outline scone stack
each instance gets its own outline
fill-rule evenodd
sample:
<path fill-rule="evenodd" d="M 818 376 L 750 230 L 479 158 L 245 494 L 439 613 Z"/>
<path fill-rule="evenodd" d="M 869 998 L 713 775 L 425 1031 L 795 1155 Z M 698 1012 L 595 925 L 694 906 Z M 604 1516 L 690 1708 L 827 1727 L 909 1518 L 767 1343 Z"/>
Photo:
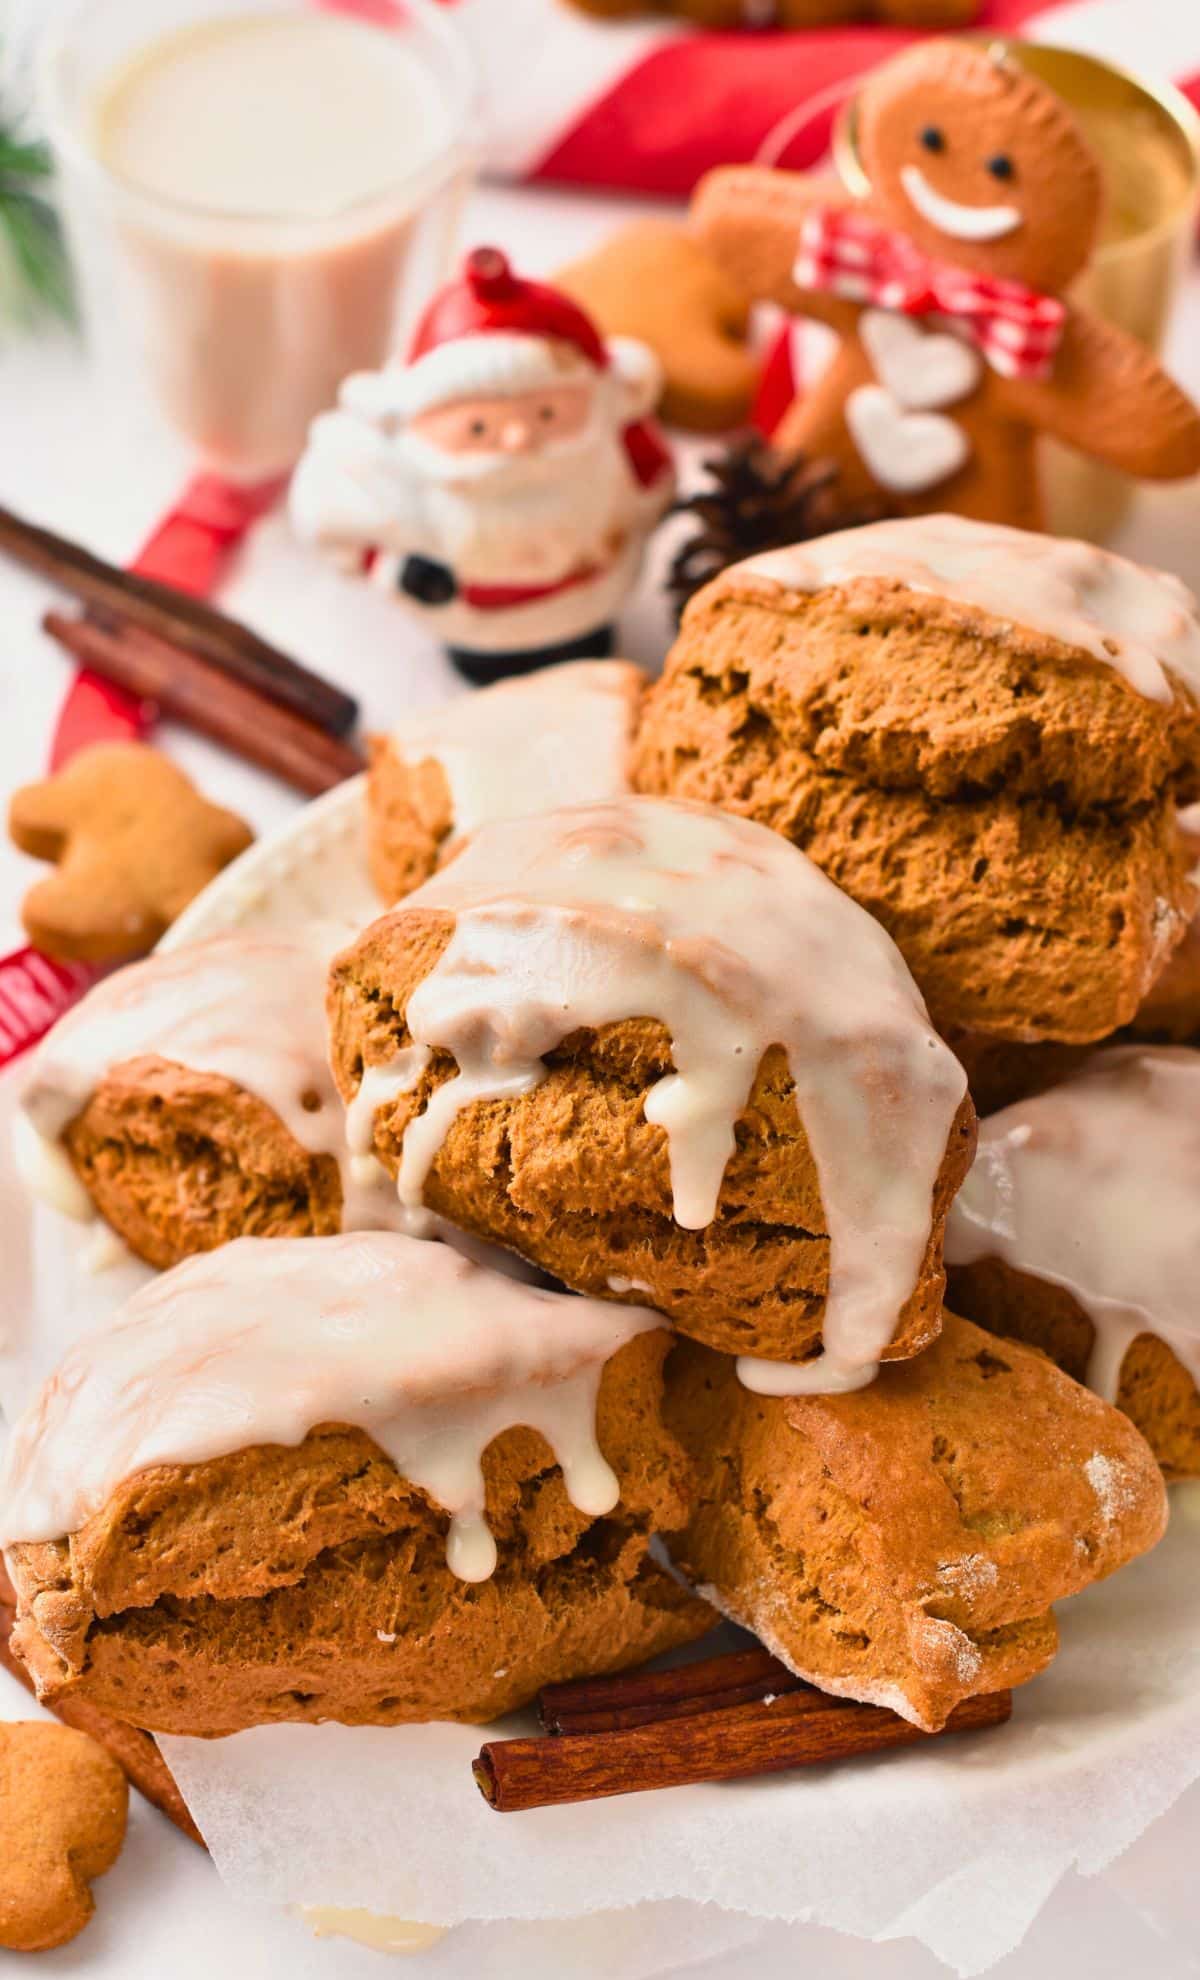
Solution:
<path fill-rule="evenodd" d="M 618 1671 L 705 1632 L 717 1610 L 747 1626 L 800 1680 L 936 1731 L 969 1699 L 1031 1678 L 1056 1652 L 1052 1605 L 1154 1545 L 1167 1519 L 1162 1475 L 1200 1472 L 1200 1330 L 1189 1312 L 1200 1160 L 1186 1048 L 1090 1048 L 1133 1020 L 1186 935 L 1195 900 L 1176 811 L 1200 790 L 1200 624 L 1181 586 L 1089 548 L 942 518 L 868 527 L 729 572 L 695 600 L 658 685 L 621 662 L 570 665 L 451 704 L 374 747 L 369 792 L 371 867 L 388 907 L 368 928 L 229 936 L 138 965 L 95 991 L 41 1049 L 25 1099 L 23 1160 L 30 1183 L 72 1214 L 99 1214 L 159 1276 L 109 1325 L 81 1338 L 16 1431 L 0 1498 L 0 1527 L 20 1605 L 14 1642 L 48 1700 L 79 1694 L 140 1726 L 209 1735 L 276 1720 L 489 1719 L 552 1682 Z M 1029 1098 L 977 1129 L 968 1071 Z M 685 1587 L 649 1551 L 662 1534 Z M 945 1312 L 944 1242 L 960 1312 Z"/>

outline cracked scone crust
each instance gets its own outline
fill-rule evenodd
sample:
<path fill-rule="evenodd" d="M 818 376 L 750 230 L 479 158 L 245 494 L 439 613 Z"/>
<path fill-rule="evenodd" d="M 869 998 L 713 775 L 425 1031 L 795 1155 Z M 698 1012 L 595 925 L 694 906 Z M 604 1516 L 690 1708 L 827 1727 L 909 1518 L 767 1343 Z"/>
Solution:
<path fill-rule="evenodd" d="M 1102 1577 L 1156 1542 L 1166 1525 L 1166 1495 L 1151 1453 L 1133 1425 L 1027 1348 L 1001 1341 L 947 1312 L 939 1340 L 922 1357 L 886 1368 L 872 1386 L 845 1396 L 768 1399 L 742 1390 L 728 1361 L 694 1344 L 680 1343 L 667 1366 L 667 1420 L 698 1466 L 701 1497 L 689 1524 L 669 1545 L 682 1570 L 728 1615 L 756 1632 L 789 1666 L 828 1692 L 890 1706 L 915 1723 L 935 1731 L 961 1698 L 1022 1683 L 1050 1662 L 1058 1642 L 1050 1604 Z"/>
<path fill-rule="evenodd" d="M 671 1069 L 669 1033 L 658 1021 L 640 1018 L 570 1034 L 546 1057 L 547 1075 L 529 1094 L 471 1104 L 456 1115 L 430 1168 L 423 1195 L 427 1207 L 470 1232 L 513 1249 L 577 1291 L 652 1304 L 683 1330 L 729 1353 L 795 1360 L 819 1349 L 828 1274 L 829 1245 L 814 1160 L 800 1124 L 785 1054 L 772 1046 L 762 1060 L 722 1184 L 715 1221 L 702 1230 L 687 1230 L 674 1221 L 666 1135 L 643 1117 L 647 1090 Z M 340 1092 L 350 1101 L 365 1067 L 387 1064 L 410 1039 L 404 1020 L 409 996 L 442 956 L 454 921 L 445 911 L 402 908 L 376 922 L 333 966 L 330 989 L 331 1057 Z M 916 1353 L 938 1330 L 944 1277 L 940 1250 L 945 1216 L 974 1152 L 974 1113 L 966 1099 L 956 1118 L 935 1191 L 930 1239 L 919 1278 L 884 1358 Z M 373 1148 L 390 1173 L 397 1173 L 405 1128 L 458 1067 L 450 1053 L 435 1051 L 418 1084 L 375 1110 Z"/>
<path fill-rule="evenodd" d="M 1076 1381 L 1085 1382 L 1095 1338 L 1095 1325 L 1069 1289 L 1017 1270 L 998 1258 L 987 1258 L 949 1270 L 950 1296 L 957 1308 L 990 1332 L 1039 1349 Z M 1115 1403 L 1140 1429 L 1168 1479 L 1200 1477 L 1200 1393 L 1193 1378 L 1165 1341 L 1148 1332 L 1135 1336 L 1123 1358 Z"/>
<path fill-rule="evenodd" d="M 479 1723 L 519 1706 L 547 1682 L 632 1665 L 707 1632 L 713 1613 L 647 1556 L 650 1535 L 687 1517 L 693 1488 L 690 1464 L 662 1422 L 662 1364 L 671 1339 L 663 1330 L 639 1335 L 605 1365 L 597 1408 L 598 1443 L 620 1479 L 621 1500 L 611 1515 L 591 1519 L 571 1506 L 549 1447 L 535 1431 L 515 1428 L 493 1441 L 483 1457 L 488 1517 L 500 1554 L 493 1579 L 472 1585 L 454 1578 L 445 1562 L 448 1515 L 400 1474 L 367 1434 L 344 1426 L 322 1426 L 296 1447 L 262 1446 L 200 1464 L 154 1467 L 127 1481 L 79 1532 L 61 1542 L 15 1546 L 7 1554 L 20 1608 L 13 1643 L 48 1701 L 85 1696 L 122 1719 L 154 1730 L 213 1736 L 276 1721 L 390 1724 L 447 1718 Z"/>
<path fill-rule="evenodd" d="M 649 690 L 634 754 L 634 786 L 641 792 L 702 800 L 754 818 L 791 838 L 892 933 L 939 1024 L 1003 1037 L 1087 1042 L 1128 1023 L 1182 934 L 1193 898 L 1174 824 L 1174 804 L 1191 796 L 1200 768 L 1200 710 L 1181 694 L 1168 706 L 1143 698 L 1113 669 L 1047 636 L 889 581 L 865 578 L 815 593 L 795 592 L 734 569 L 692 601 L 662 679 Z"/>
<path fill-rule="evenodd" d="M 267 1104 L 221 1075 L 201 1073 L 151 1054 L 113 1067 L 62 1136 L 73 1169 L 102 1216 L 136 1255 L 160 1270 L 243 1235 L 279 1237 L 335 1234 L 341 1227 L 342 1191 L 336 1159 L 304 1150 Z"/>

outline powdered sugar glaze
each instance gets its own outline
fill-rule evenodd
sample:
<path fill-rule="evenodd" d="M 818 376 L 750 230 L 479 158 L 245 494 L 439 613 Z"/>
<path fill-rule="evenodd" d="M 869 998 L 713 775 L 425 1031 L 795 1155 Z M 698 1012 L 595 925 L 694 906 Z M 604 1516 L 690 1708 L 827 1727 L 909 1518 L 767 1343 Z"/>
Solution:
<path fill-rule="evenodd" d="M 347 935 L 343 925 L 316 921 L 289 935 L 227 934 L 131 965 L 99 984 L 57 1024 L 37 1051 L 21 1104 L 25 1131 L 19 1140 L 20 1164 L 28 1185 L 66 1214 L 90 1218 L 94 1209 L 60 1145 L 61 1134 L 86 1106 L 112 1068 L 135 1059 L 154 1055 L 198 1073 L 222 1075 L 265 1103 L 305 1151 L 340 1162 L 344 1228 L 379 1226 L 395 1219 L 395 1200 L 379 1165 L 350 1157 L 343 1108 L 330 1071 L 324 1015 L 325 980 L 330 957 Z"/>
<path fill-rule="evenodd" d="M 350 1110 L 352 1146 L 369 1147 L 374 1109 L 391 1094 L 414 1085 L 435 1046 L 452 1053 L 459 1068 L 406 1128 L 398 1173 L 399 1200 L 419 1220 L 426 1176 L 456 1113 L 473 1102 L 531 1091 L 545 1075 L 544 1056 L 572 1031 L 641 1016 L 660 1020 L 671 1034 L 673 1070 L 649 1090 L 644 1113 L 667 1137 L 675 1219 L 689 1229 L 712 1222 L 737 1122 L 766 1049 L 783 1046 L 796 1088 L 798 1109 L 816 1162 L 831 1244 L 823 1355 L 803 1366 L 744 1360 L 742 1380 L 767 1392 L 845 1389 L 870 1381 L 918 1275 L 930 1235 L 933 1192 L 965 1085 L 963 1070 L 930 1027 L 921 997 L 897 949 L 882 928 L 789 843 L 762 826 L 704 807 L 644 797 L 491 825 L 473 838 L 452 864 L 406 898 L 403 912 L 439 908 L 455 915 L 454 931 L 439 961 L 408 999 L 407 1022 L 413 1041 L 390 1067 L 370 1067 Z"/>
<path fill-rule="evenodd" d="M 977 608 L 1002 621 L 1023 625 L 1085 652 L 1115 669 L 1143 697 L 1167 704 L 1172 700 L 1172 678 L 1200 699 L 1200 622 L 1196 598 L 1175 576 L 1136 564 L 1089 543 L 1050 537 L 948 514 L 882 521 L 755 557 L 726 572 L 718 584 L 752 578 L 811 593 L 864 578 L 883 579 Z"/>
<path fill-rule="evenodd" d="M 576 802 L 618 797 L 628 790 L 628 753 L 644 676 L 632 663 L 616 660 L 567 662 L 408 715 L 389 737 L 393 752 L 409 765 L 431 758 L 441 765 L 450 789 L 455 837 L 472 831 L 488 821 Z"/>
<path fill-rule="evenodd" d="M 521 1424 L 542 1432 L 560 1465 L 571 1504 L 593 1518 L 613 1510 L 620 1488 L 595 1439 L 596 1400 L 604 1364 L 628 1341 L 663 1324 L 653 1312 L 536 1289 L 487 1272 L 448 1248 L 379 1232 L 324 1238 L 244 1239 L 185 1261 L 141 1290 L 111 1323 L 77 1342 L 14 1431 L 0 1485 L 3 1544 L 55 1539 L 76 1532 L 124 1481 L 152 1465 L 197 1463 L 261 1444 L 296 1446 L 318 1424 L 347 1424 L 365 1429 L 400 1471 L 451 1514 L 447 1564 L 464 1581 L 487 1580 L 497 1559 L 486 1521 L 481 1457 L 494 1437 Z"/>
<path fill-rule="evenodd" d="M 1075 1076 L 1042 1095 L 1008 1107 L 981 1123 L 977 1159 L 950 1212 L 944 1249 L 948 1263 L 965 1266 L 989 1257 L 1070 1292 L 1096 1328 L 1087 1383 L 1108 1400 L 1115 1400 L 1126 1350 L 1142 1332 L 1159 1336 L 1200 1383 L 1200 1055 L 1184 1048 L 1128 1047 L 1100 1053 Z"/>

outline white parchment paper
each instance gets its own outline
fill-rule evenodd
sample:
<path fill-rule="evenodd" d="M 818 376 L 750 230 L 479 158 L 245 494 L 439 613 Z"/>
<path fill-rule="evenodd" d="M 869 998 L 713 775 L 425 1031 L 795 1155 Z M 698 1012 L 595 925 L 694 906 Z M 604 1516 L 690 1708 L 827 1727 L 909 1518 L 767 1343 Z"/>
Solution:
<path fill-rule="evenodd" d="M 218 1741 L 162 1740 L 164 1750 L 225 1878 L 237 1893 L 276 1901 L 360 1905 L 448 1926 L 469 1920 L 564 1918 L 646 1900 L 691 1899 L 769 1918 L 821 1923 L 871 1939 L 914 1937 L 962 1975 L 980 1973 L 1014 1947 L 1066 1870 L 1100 1871 L 1200 1774 L 1200 1486 L 1176 1488 L 1170 1533 L 1154 1554 L 1062 1608 L 1063 1649 L 1051 1669 L 1020 1693 L 1008 1728 L 849 1765 L 502 1817 L 490 1811 L 474 1787 L 469 1766 L 484 1733 L 451 1725 L 389 1729 L 270 1727 Z"/>

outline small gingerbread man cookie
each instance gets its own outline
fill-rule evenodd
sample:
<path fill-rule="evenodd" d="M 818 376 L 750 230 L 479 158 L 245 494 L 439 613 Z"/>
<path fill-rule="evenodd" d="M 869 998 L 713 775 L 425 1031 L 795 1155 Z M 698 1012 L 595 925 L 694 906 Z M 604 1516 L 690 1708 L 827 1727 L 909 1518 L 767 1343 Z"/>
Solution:
<path fill-rule="evenodd" d="M 231 860 L 251 843 L 253 834 L 238 816 L 203 799 L 187 777 L 161 753 L 141 743 L 97 744 L 78 753 L 60 773 L 17 790 L 10 803 L 9 833 L 19 849 L 56 864 L 56 872 L 31 887 L 21 911 L 30 940 L 46 954 L 65 960 L 107 964 L 148 952 L 186 905 Z"/>
<path fill-rule="evenodd" d="M 873 21 L 898 26 L 939 28 L 971 25 L 978 15 L 980 0 L 656 0 L 568 0 L 576 8 L 601 19 L 625 20 L 652 13 L 687 21 L 698 27 L 725 29 L 742 27 L 793 29 L 858 21 Z"/>
<path fill-rule="evenodd" d="M 41 1722 L 0 1722 L 0 1946 L 15 1951 L 41 1951 L 60 1946 L 77 1935 L 91 1919 L 94 1905 L 89 1883 L 112 1867 L 123 1845 L 128 1809 L 128 1784 L 120 1767 L 93 1739 L 64 1725 Z"/>
<path fill-rule="evenodd" d="M 1132 476 L 1171 480 L 1200 472 L 1200 413 L 1137 340 L 1064 298 L 1097 240 L 1104 197 L 1100 168 L 1074 118 L 1059 98 L 1010 58 L 981 46 L 942 40 L 912 48 L 874 73 L 859 99 L 859 142 L 872 193 L 867 202 L 830 204 L 825 188 L 804 175 L 754 167 L 721 169 L 701 182 L 692 219 L 700 243 L 750 295 L 828 324 L 841 336 L 840 350 L 810 391 L 790 408 L 772 438 L 780 448 L 834 459 L 848 500 L 879 492 L 901 513 L 948 511 L 1037 530 L 1043 523 L 1037 468 L 1037 440 L 1045 434 Z"/>
<path fill-rule="evenodd" d="M 719 431 L 741 423 L 748 415 L 758 375 L 758 359 L 749 346 L 750 301 L 683 228 L 670 222 L 644 221 L 622 229 L 590 255 L 564 268 L 556 279 L 561 287 L 584 307 L 606 335 L 637 338 L 654 351 L 663 369 L 665 385 L 658 412 L 668 423 L 692 431 Z"/>

